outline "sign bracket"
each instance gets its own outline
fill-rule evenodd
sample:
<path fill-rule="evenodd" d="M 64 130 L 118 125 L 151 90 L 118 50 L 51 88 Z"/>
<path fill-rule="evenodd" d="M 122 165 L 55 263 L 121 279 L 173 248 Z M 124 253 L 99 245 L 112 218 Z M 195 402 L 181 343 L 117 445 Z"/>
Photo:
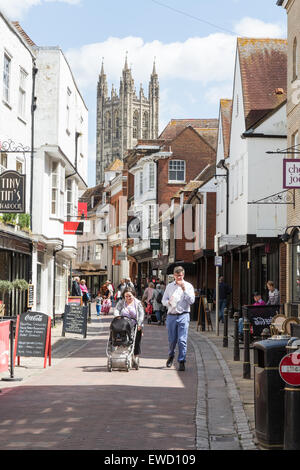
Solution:
<path fill-rule="evenodd" d="M 256 201 L 248 202 L 249 205 L 254 204 L 274 204 L 293 205 L 294 209 L 295 207 L 295 195 L 293 190 L 292 194 L 289 189 L 282 191 L 263 198 Z"/>

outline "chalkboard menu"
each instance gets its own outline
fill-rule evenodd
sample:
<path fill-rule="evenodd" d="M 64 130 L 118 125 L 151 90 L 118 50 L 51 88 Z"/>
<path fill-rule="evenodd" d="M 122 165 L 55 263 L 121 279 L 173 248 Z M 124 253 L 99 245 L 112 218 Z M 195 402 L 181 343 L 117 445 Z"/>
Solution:
<path fill-rule="evenodd" d="M 49 358 L 49 366 L 51 359 L 51 317 L 43 313 L 30 311 L 17 316 L 16 334 L 14 354 L 14 360 L 16 356 L 33 357 L 44 357 L 46 362 L 47 355 Z"/>
<path fill-rule="evenodd" d="M 27 306 L 28 308 L 32 308 L 34 301 L 34 286 L 33 284 L 29 284 L 28 286 L 27 295 Z"/>
<path fill-rule="evenodd" d="M 63 327 L 62 336 L 65 336 L 65 332 L 79 334 L 85 338 L 87 334 L 87 325 L 88 311 L 88 307 L 74 304 L 69 304 L 65 306 L 65 310 L 63 320 Z"/>

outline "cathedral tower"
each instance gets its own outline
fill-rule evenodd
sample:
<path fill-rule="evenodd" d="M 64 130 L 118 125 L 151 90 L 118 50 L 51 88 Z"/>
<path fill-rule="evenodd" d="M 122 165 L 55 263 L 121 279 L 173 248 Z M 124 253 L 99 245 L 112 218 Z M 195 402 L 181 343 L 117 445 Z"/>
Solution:
<path fill-rule="evenodd" d="M 97 133 L 96 140 L 97 144 L 96 155 L 96 185 L 104 181 L 104 170 L 110 163 L 116 159 L 123 160 L 125 154 L 128 149 L 132 149 L 136 144 L 138 139 L 155 139 L 158 135 L 159 111 L 159 86 L 158 77 L 154 63 L 149 85 L 149 92 L 148 99 L 145 97 L 142 85 L 140 86 L 139 95 L 137 96 L 131 70 L 128 66 L 127 55 L 125 61 L 120 82 L 119 96 L 112 85 L 111 95 L 108 96 L 107 82 L 103 62 L 99 77 L 97 89 Z"/>

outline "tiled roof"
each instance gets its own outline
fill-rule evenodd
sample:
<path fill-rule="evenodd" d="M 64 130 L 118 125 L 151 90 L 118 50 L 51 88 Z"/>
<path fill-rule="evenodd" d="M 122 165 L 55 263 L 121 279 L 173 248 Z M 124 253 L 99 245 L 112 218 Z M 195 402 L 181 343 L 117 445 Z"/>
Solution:
<path fill-rule="evenodd" d="M 200 173 L 196 178 L 196 181 L 200 182 L 201 184 L 206 182 L 208 181 L 215 175 L 216 171 L 216 167 L 215 163 L 211 163 L 213 164 L 208 164 Z"/>
<path fill-rule="evenodd" d="M 23 29 L 17 20 L 12 22 L 13 25 L 26 42 L 31 46 L 36 46 L 36 45 Z"/>
<path fill-rule="evenodd" d="M 102 194 L 104 190 L 103 182 L 93 187 L 88 188 L 79 198 L 80 201 L 88 203 L 87 204 L 88 211 L 92 209 L 91 204 L 91 199 L 94 195 L 94 201 L 93 210 L 97 204 L 101 201 L 102 201 Z"/>
<path fill-rule="evenodd" d="M 221 99 L 220 102 L 220 113 L 222 125 L 223 138 L 224 154 L 224 155 L 226 159 L 229 155 L 230 131 L 231 127 L 232 109 L 232 100 L 230 99 Z"/>
<path fill-rule="evenodd" d="M 123 162 L 119 159 L 115 159 L 106 169 L 105 167 L 105 171 L 121 171 L 123 168 Z"/>
<path fill-rule="evenodd" d="M 277 108 L 282 102 L 286 100 L 287 92 L 287 41 L 283 39 L 260 39 L 238 38 L 237 43 L 242 80 L 246 129 L 250 128 L 265 115 L 273 109 Z"/>
<path fill-rule="evenodd" d="M 172 119 L 165 128 L 159 137 L 159 139 L 172 140 L 177 137 L 180 132 L 186 127 L 190 126 L 194 128 L 194 129 L 199 128 L 203 129 L 208 128 L 218 128 L 218 119 Z"/>
<path fill-rule="evenodd" d="M 219 128 L 194 128 L 199 135 L 216 151 L 217 149 L 218 129 Z"/>

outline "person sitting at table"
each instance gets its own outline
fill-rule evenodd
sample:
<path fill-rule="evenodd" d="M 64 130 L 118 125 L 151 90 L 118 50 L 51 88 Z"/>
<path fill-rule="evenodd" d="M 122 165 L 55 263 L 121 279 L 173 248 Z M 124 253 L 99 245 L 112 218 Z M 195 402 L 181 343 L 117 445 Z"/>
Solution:
<path fill-rule="evenodd" d="M 260 293 L 256 292 L 254 292 L 254 301 L 253 306 L 259 306 L 266 305 L 266 304 L 262 298 Z M 242 341 L 243 341 L 243 333 L 244 321 L 243 317 L 239 319 L 238 326 L 239 339 Z"/>

